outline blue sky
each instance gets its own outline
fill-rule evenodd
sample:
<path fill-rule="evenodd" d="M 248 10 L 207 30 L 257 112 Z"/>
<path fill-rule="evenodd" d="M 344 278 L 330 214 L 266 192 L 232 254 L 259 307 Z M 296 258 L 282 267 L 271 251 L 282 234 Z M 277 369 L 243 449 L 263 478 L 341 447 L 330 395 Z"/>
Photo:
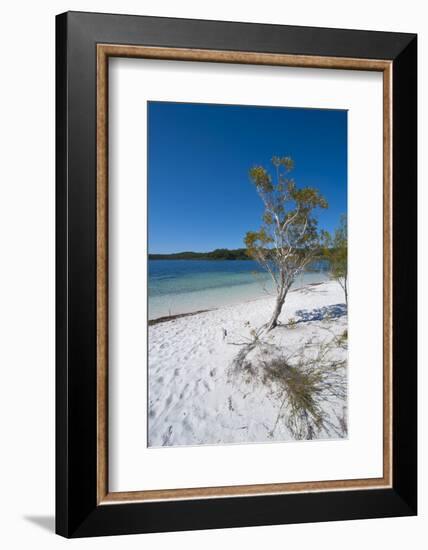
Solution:
<path fill-rule="evenodd" d="M 296 166 L 291 175 L 299 187 L 316 186 L 329 201 L 329 209 L 318 211 L 319 226 L 330 231 L 338 224 L 340 215 L 347 212 L 347 112 L 330 110 L 158 102 L 148 102 L 148 237 L 150 253 L 170 253 L 182 251 L 208 251 L 218 248 L 242 248 L 245 232 L 259 228 L 263 210 L 262 203 L 248 177 L 248 170 L 255 165 L 262 165 L 269 169 L 272 156 L 292 156 Z"/>

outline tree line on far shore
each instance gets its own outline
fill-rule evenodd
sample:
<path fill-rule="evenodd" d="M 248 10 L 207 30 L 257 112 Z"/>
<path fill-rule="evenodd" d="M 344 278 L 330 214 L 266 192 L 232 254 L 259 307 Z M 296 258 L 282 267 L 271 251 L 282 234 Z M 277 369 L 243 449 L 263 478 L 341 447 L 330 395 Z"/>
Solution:
<path fill-rule="evenodd" d="M 149 254 L 149 259 L 158 260 L 175 260 L 179 259 L 210 260 L 248 260 L 252 259 L 249 257 L 245 248 L 235 249 L 218 249 L 208 252 L 190 252 L 190 251 L 168 254 Z"/>
<path fill-rule="evenodd" d="M 186 251 L 177 253 L 165 254 L 149 254 L 148 257 L 151 260 L 253 260 L 253 259 L 245 248 L 235 249 L 223 249 L 218 249 L 208 252 L 198 252 Z M 328 248 L 324 247 L 323 246 L 313 260 L 331 260 L 331 252 L 335 252 L 333 247 Z"/>

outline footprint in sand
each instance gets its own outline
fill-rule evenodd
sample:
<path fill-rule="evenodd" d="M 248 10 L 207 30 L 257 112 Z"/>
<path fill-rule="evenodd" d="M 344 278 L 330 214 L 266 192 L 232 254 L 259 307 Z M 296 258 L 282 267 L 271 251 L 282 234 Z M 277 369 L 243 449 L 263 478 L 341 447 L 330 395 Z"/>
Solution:
<path fill-rule="evenodd" d="M 172 425 L 170 425 L 167 431 L 162 437 L 162 444 L 163 446 L 168 445 L 169 442 L 172 435 L 173 430 Z"/>
<path fill-rule="evenodd" d="M 190 384 L 186 384 L 185 386 L 179 395 L 179 398 L 181 401 L 187 392 L 189 385 Z"/>
<path fill-rule="evenodd" d="M 190 423 L 187 418 L 185 418 L 182 423 L 183 428 L 186 432 L 190 432 L 190 433 L 194 434 L 192 427 Z"/>

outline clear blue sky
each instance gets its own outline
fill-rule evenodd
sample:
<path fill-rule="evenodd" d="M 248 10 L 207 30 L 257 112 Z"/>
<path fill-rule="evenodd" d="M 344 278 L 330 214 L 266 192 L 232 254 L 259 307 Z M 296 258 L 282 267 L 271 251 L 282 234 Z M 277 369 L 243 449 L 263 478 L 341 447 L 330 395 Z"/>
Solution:
<path fill-rule="evenodd" d="M 329 202 L 329 210 L 319 211 L 319 226 L 331 231 L 337 225 L 341 214 L 347 212 L 347 111 L 307 109 L 157 102 L 148 102 L 148 236 L 150 253 L 170 253 L 182 251 L 208 251 L 218 248 L 242 248 L 245 232 L 259 228 L 263 210 L 262 203 L 248 177 L 248 171 L 254 164 L 269 167 L 272 156 L 290 155 L 296 163 L 292 175 L 298 186 L 316 186 Z"/>

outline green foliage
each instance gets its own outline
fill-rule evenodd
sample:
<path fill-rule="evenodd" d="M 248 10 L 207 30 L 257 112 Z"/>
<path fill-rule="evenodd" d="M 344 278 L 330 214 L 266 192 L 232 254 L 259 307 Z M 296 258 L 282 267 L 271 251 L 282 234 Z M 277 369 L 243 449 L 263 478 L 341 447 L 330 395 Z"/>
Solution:
<path fill-rule="evenodd" d="M 281 167 L 281 166 L 285 168 L 285 170 L 290 171 L 294 168 L 294 162 L 291 157 L 286 156 L 284 157 L 273 156 L 271 160 L 272 164 L 277 168 Z"/>
<path fill-rule="evenodd" d="M 331 268 L 331 273 L 334 278 L 345 277 L 347 276 L 347 223 L 346 216 L 342 214 L 339 225 L 332 237 L 327 231 L 323 231 L 323 256 L 330 262 Z"/>
<path fill-rule="evenodd" d="M 329 232 L 324 231 L 322 235 L 323 241 L 323 256 L 329 261 L 332 278 L 338 281 L 341 285 L 345 293 L 345 297 L 347 302 L 347 285 L 348 265 L 347 250 L 348 246 L 347 229 L 347 220 L 346 215 L 342 214 L 339 225 L 336 229 L 332 237 Z"/>
<path fill-rule="evenodd" d="M 288 328 L 292 329 L 296 328 L 297 324 L 297 321 L 295 317 L 290 317 L 288 321 L 287 326 Z"/>
<path fill-rule="evenodd" d="M 248 255 L 253 258 L 269 271 L 276 285 L 279 294 L 286 292 L 297 275 L 314 257 L 320 246 L 320 236 L 317 224 L 317 220 L 314 214 L 318 208 L 324 209 L 328 207 L 327 201 L 316 188 L 310 187 L 299 188 L 290 176 L 290 172 L 294 169 L 294 162 L 289 156 L 280 157 L 274 156 L 271 161 L 273 166 L 272 175 L 265 167 L 257 166 L 250 169 L 249 175 L 264 205 L 264 211 L 262 217 L 262 225 L 258 231 L 248 231 L 244 239 Z"/>
<path fill-rule="evenodd" d="M 346 328 L 336 339 L 338 347 L 347 348 L 348 340 L 348 332 Z"/>
<path fill-rule="evenodd" d="M 250 169 L 250 177 L 257 187 L 261 189 L 265 192 L 271 192 L 273 189 L 272 181 L 270 176 L 264 168 L 259 166 L 256 166 Z"/>

